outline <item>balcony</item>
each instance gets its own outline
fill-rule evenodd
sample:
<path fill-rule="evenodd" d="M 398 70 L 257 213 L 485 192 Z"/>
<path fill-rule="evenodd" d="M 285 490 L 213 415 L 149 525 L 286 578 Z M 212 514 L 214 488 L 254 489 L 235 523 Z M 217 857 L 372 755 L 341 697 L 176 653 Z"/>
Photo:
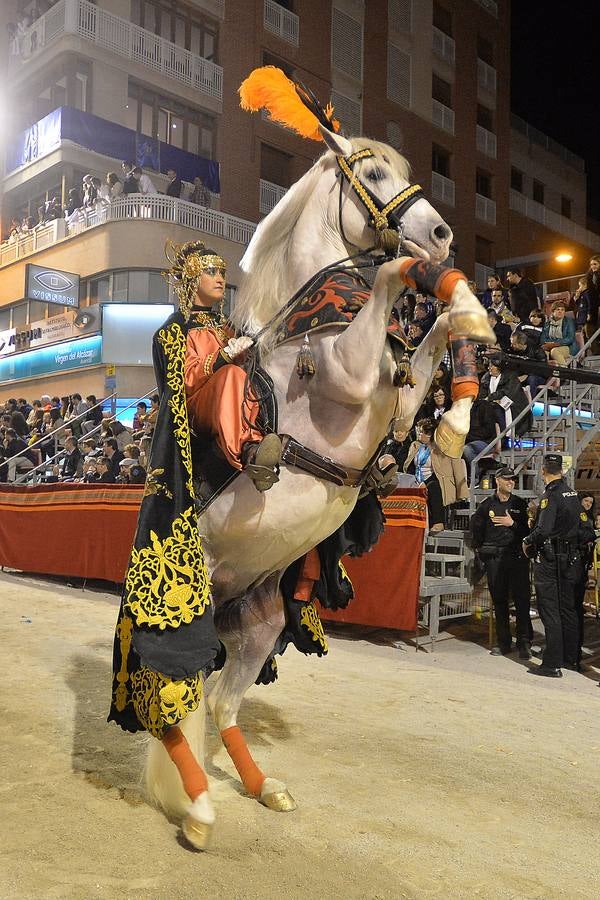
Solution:
<path fill-rule="evenodd" d="M 259 209 L 260 213 L 264 215 L 268 214 L 285 194 L 288 189 L 277 184 L 261 179 L 260 180 L 260 190 Z"/>
<path fill-rule="evenodd" d="M 274 34 L 296 47 L 299 47 L 299 17 L 273 0 L 264 0 L 264 19 L 263 17 L 264 28 Z"/>
<path fill-rule="evenodd" d="M 475 215 L 477 219 L 492 225 L 496 225 L 496 205 L 494 201 L 480 194 L 476 194 Z"/>
<path fill-rule="evenodd" d="M 528 198 L 518 191 L 511 189 L 509 205 L 510 209 L 538 223 L 559 234 L 564 238 L 568 238 L 589 248 L 596 252 L 600 249 L 600 236 L 567 218 Z"/>
<path fill-rule="evenodd" d="M 486 129 L 478 125 L 476 127 L 476 146 L 478 151 L 491 158 L 496 159 L 497 157 L 497 139 L 495 134 Z"/>
<path fill-rule="evenodd" d="M 254 223 L 186 201 L 157 194 L 134 194 L 117 198 L 106 204 L 99 204 L 93 209 L 81 211 L 81 219 L 68 225 L 64 219 L 57 220 L 37 229 L 17 241 L 7 241 L 0 245 L 0 267 L 5 266 L 50 246 L 111 222 L 128 220 L 134 228 L 136 222 L 146 222 L 151 221 L 168 223 L 172 226 L 179 226 L 244 245 L 248 244 L 256 228 Z"/>
<path fill-rule="evenodd" d="M 437 127 L 453 135 L 455 134 L 454 111 L 437 100 L 433 99 L 432 102 L 432 123 Z"/>
<path fill-rule="evenodd" d="M 455 182 L 452 180 L 432 170 L 431 193 L 433 198 L 451 206 L 455 206 Z"/>
<path fill-rule="evenodd" d="M 24 65 L 66 34 L 73 34 L 119 56 L 130 60 L 220 101 L 222 97 L 223 72 L 221 67 L 180 47 L 85 0 L 59 0 L 54 6 L 25 32 L 20 43 L 22 53 L 14 58 L 12 72 Z"/>
<path fill-rule="evenodd" d="M 477 58 L 477 77 L 478 87 L 495 95 L 497 88 L 497 76 L 496 69 L 485 62 L 481 58 Z"/>
<path fill-rule="evenodd" d="M 455 43 L 454 39 L 433 25 L 432 50 L 439 57 L 452 65 L 455 63 Z"/>

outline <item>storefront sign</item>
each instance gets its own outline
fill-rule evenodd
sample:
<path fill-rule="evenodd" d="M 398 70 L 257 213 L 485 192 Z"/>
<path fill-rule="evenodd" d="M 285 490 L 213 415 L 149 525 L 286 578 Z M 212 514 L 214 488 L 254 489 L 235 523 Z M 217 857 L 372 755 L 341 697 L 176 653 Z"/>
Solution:
<path fill-rule="evenodd" d="M 10 354 L 15 352 L 16 338 L 16 329 L 7 329 L 9 330 L 0 331 L 0 357 Z"/>
<path fill-rule="evenodd" d="M 29 299 L 77 308 L 79 304 L 79 289 L 80 277 L 76 274 L 31 264 L 27 264 L 26 269 L 26 276 L 25 297 Z"/>
<path fill-rule="evenodd" d="M 102 338 L 99 334 L 91 337 L 74 341 L 70 341 L 14 355 L 9 358 L 0 359 L 0 383 L 11 382 L 42 375 L 54 374 L 100 364 L 102 356 Z"/>

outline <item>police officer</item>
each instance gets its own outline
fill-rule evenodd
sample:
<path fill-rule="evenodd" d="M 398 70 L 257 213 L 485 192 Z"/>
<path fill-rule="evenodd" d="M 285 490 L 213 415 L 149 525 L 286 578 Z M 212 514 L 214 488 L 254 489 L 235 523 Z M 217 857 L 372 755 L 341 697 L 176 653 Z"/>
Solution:
<path fill-rule="evenodd" d="M 562 676 L 561 666 L 578 670 L 578 624 L 575 606 L 575 588 L 580 574 L 579 535 L 581 505 L 576 491 L 570 489 L 562 474 L 562 457 L 557 454 L 548 454 L 543 458 L 542 475 L 546 488 L 540 502 L 538 518 L 533 530 L 523 541 L 523 551 L 530 557 L 535 557 L 534 577 L 539 613 L 545 629 L 546 644 L 541 666 L 529 670 L 533 674 L 557 678 Z"/>
<path fill-rule="evenodd" d="M 481 503 L 471 520 L 472 543 L 485 567 L 490 594 L 492 598 L 496 623 L 497 645 L 492 648 L 491 655 L 505 655 L 511 652 L 512 644 L 509 615 L 509 603 L 511 596 L 515 607 L 516 619 L 516 640 L 520 658 L 531 659 L 530 648 L 533 636 L 530 614 L 529 562 L 522 549 L 522 541 L 529 532 L 527 502 L 513 493 L 516 475 L 510 467 L 503 467 L 495 472 L 496 492 Z"/>

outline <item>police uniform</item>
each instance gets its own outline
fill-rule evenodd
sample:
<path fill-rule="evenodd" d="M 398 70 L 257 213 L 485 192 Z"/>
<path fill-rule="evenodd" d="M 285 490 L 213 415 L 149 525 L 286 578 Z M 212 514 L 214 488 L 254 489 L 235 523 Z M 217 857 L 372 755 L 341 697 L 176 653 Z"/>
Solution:
<path fill-rule="evenodd" d="M 578 661 L 581 661 L 581 654 L 584 638 L 584 603 L 589 569 L 592 564 L 596 535 L 594 525 L 593 515 L 582 509 L 580 513 L 579 536 L 580 563 L 579 568 L 579 576 L 575 588 L 575 607 L 578 624 Z"/>
<path fill-rule="evenodd" d="M 529 562 L 522 551 L 522 543 L 529 530 L 527 518 L 527 502 L 513 493 L 506 501 L 502 501 L 496 492 L 481 503 L 471 520 L 472 546 L 477 550 L 485 567 L 490 594 L 493 600 L 498 647 L 503 654 L 510 652 L 512 642 L 510 628 L 509 603 L 512 596 L 516 615 L 516 641 L 525 658 L 530 658 L 529 647 L 533 638 L 533 632 L 530 616 L 530 597 Z M 515 523 L 510 527 L 494 525 L 494 518 L 510 515 Z M 510 478 L 514 477 L 513 470 L 505 468 L 495 474 Z"/>
<path fill-rule="evenodd" d="M 524 543 L 529 548 L 528 555 L 534 557 L 534 577 L 539 613 L 544 625 L 546 642 L 541 669 L 543 674 L 549 671 L 560 675 L 560 666 L 577 666 L 579 649 L 578 644 L 579 627 L 575 607 L 575 591 L 581 568 L 579 546 L 579 536 L 581 505 L 576 491 L 570 489 L 565 479 L 561 477 L 548 483 L 540 502 L 538 518 L 534 528 Z M 545 459 L 555 462 L 563 459 L 556 455 L 549 455 Z"/>

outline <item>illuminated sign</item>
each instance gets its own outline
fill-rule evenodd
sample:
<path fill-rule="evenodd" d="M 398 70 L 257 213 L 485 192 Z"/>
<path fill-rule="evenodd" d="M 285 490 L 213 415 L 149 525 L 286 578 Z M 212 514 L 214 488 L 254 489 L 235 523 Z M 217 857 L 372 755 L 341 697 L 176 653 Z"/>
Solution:
<path fill-rule="evenodd" d="M 0 357 L 15 352 L 16 338 L 16 329 L 13 328 L 8 330 L 0 331 Z"/>
<path fill-rule="evenodd" d="M 11 382 L 42 375 L 55 374 L 71 370 L 98 365 L 102 362 L 102 338 L 99 334 L 91 337 L 66 342 L 14 355 L 0 360 L 0 383 Z"/>
<path fill-rule="evenodd" d="M 77 308 L 79 304 L 79 275 L 60 270 L 50 269 L 39 265 L 27 264 L 26 269 L 26 278 L 25 297 L 28 299 Z"/>

